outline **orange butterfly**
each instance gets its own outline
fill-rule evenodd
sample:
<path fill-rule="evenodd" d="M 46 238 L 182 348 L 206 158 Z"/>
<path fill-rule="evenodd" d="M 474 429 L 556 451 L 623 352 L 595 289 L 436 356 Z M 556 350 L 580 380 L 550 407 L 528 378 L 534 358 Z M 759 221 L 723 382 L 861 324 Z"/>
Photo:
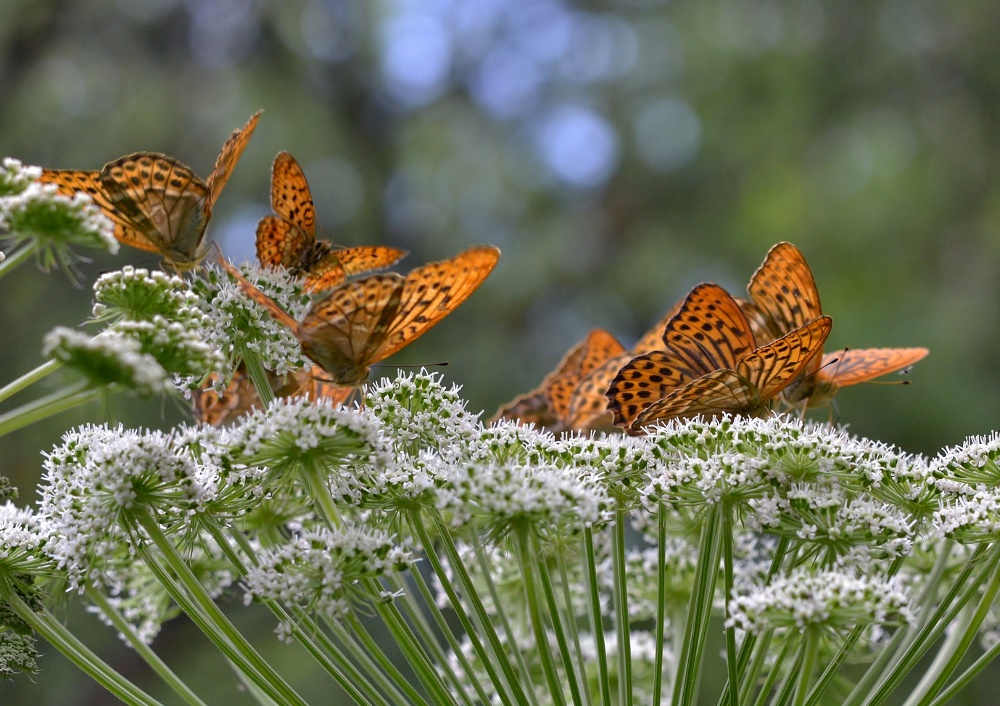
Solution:
<path fill-rule="evenodd" d="M 239 283 L 245 294 L 262 306 L 277 320 L 287 326 L 299 340 L 304 353 L 328 373 L 332 382 L 338 385 L 356 387 L 368 380 L 371 366 L 403 348 L 431 328 L 463 302 L 482 284 L 497 262 L 500 250 L 492 246 L 480 246 L 469 249 L 449 260 L 428 264 L 413 270 L 405 277 L 395 273 L 372 275 L 350 281 L 326 293 L 314 303 L 301 322 L 297 322 L 262 292 L 246 280 L 231 264 L 222 259 L 221 264 Z"/>
<path fill-rule="evenodd" d="M 208 250 L 203 241 L 213 207 L 256 126 L 260 115 L 258 110 L 244 127 L 235 131 L 226 142 L 209 177 L 204 182 L 188 167 L 172 157 L 152 152 L 139 152 L 122 157 L 105 165 L 100 171 L 43 170 L 40 181 L 57 185 L 60 192 L 70 196 L 77 191 L 88 193 L 114 225 L 116 238 L 122 243 L 142 250 L 159 253 L 178 270 L 192 269 L 200 264 Z"/>
<path fill-rule="evenodd" d="M 811 270 L 801 252 L 791 243 L 781 242 L 771 248 L 762 264 L 754 274 L 747 288 L 752 300 L 741 304 L 751 323 L 759 340 L 773 340 L 821 315 L 820 299 Z M 930 352 L 925 348 L 879 348 L 875 349 L 846 349 L 835 354 L 816 355 L 802 371 L 800 379 L 789 385 L 783 392 L 783 398 L 790 406 L 805 401 L 805 407 L 828 405 L 841 387 L 870 380 L 885 374 L 906 368 L 924 358 Z"/>
<path fill-rule="evenodd" d="M 213 372 L 193 395 L 192 399 L 195 417 L 200 421 L 215 426 L 220 426 L 236 420 L 240 417 L 264 406 L 245 368 L 241 364 L 234 373 L 229 383 L 220 395 L 212 386 L 217 376 Z M 331 399 L 334 405 L 344 405 L 353 393 L 355 388 L 337 386 L 327 377 L 320 372 L 310 369 L 278 376 L 268 371 L 268 378 L 276 397 L 280 398 L 304 395 L 315 401 L 323 397 Z"/>
<path fill-rule="evenodd" d="M 590 373 L 605 365 L 609 358 L 616 358 L 626 351 L 613 335 L 603 329 L 593 329 L 587 337 L 569 350 L 554 370 L 545 377 L 538 388 L 516 398 L 499 409 L 490 421 L 502 419 L 517 420 L 558 433 L 572 429 L 584 429 L 573 425 L 571 417 L 571 408 L 576 398 L 579 386 Z M 603 412 L 603 403 L 599 411 Z"/>
<path fill-rule="evenodd" d="M 833 325 L 829 317 L 818 317 L 771 343 L 758 348 L 749 322 L 737 302 L 719 285 L 701 284 L 687 296 L 678 312 L 667 324 L 662 336 L 666 349 L 638 356 L 622 367 L 607 389 L 608 406 L 616 423 L 630 433 L 641 433 L 641 428 L 661 420 L 728 413 L 756 416 L 768 412 L 772 401 L 802 370 L 821 348 Z"/>
<path fill-rule="evenodd" d="M 280 152 L 272 164 L 271 197 L 272 208 L 276 216 L 265 216 L 258 224 L 256 238 L 257 255 L 261 265 L 288 269 L 292 275 L 306 277 L 306 289 L 316 292 L 332 288 L 344 282 L 348 277 L 389 267 L 406 255 L 406 251 L 380 246 L 334 249 L 330 242 L 317 240 L 314 203 L 302 168 L 289 152 Z"/>

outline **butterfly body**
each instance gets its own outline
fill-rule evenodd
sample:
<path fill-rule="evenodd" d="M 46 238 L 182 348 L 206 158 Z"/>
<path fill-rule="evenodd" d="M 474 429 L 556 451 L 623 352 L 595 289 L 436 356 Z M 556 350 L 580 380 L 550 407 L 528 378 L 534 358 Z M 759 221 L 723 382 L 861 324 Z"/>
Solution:
<path fill-rule="evenodd" d="M 156 152 L 136 152 L 108 163 L 99 171 L 43 170 L 41 182 L 55 184 L 61 193 L 71 195 L 77 191 L 87 192 L 114 225 L 116 238 L 124 244 L 146 251 L 159 253 L 178 270 L 192 269 L 200 264 L 208 250 L 204 238 L 214 204 L 253 132 L 259 118 L 259 111 L 240 129 L 234 132 L 224 146 L 208 179 L 201 181 L 188 166 L 173 158 Z"/>
<path fill-rule="evenodd" d="M 293 275 L 305 278 L 307 289 L 316 292 L 325 291 L 341 284 L 350 277 L 389 267 L 406 255 L 405 251 L 383 246 L 367 246 L 335 249 L 330 242 L 316 239 L 315 209 L 310 190 L 301 166 L 288 152 L 280 152 L 272 164 L 271 199 L 274 216 L 266 216 L 257 224 L 256 245 L 258 259 L 262 265 L 287 269 Z"/>

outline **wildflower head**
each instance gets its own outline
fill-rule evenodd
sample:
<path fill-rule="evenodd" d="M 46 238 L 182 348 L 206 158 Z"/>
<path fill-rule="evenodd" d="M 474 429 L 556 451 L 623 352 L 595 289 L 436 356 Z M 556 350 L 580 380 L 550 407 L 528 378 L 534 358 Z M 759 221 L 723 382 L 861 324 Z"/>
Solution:
<path fill-rule="evenodd" d="M 859 577 L 834 571 L 813 574 L 806 571 L 798 571 L 790 575 L 776 578 L 769 584 L 730 599 L 727 627 L 735 627 L 758 634 L 770 629 L 781 628 L 795 631 L 816 630 L 822 633 L 843 634 L 865 625 L 893 625 L 911 622 L 913 617 L 908 596 L 888 582 L 869 577 Z"/>
<path fill-rule="evenodd" d="M 23 165 L 19 160 L 7 157 L 0 163 L 0 198 L 16 195 L 25 191 L 30 185 L 41 177 L 42 171 L 41 167 Z"/>
<path fill-rule="evenodd" d="M 291 331 L 245 295 L 227 273 L 210 267 L 207 272 L 207 279 L 195 281 L 194 288 L 202 301 L 199 308 L 205 315 L 208 324 L 202 335 L 211 347 L 222 352 L 235 368 L 238 362 L 250 356 L 259 358 L 264 367 L 280 375 L 306 366 L 298 341 Z M 246 277 L 294 318 L 299 319 L 309 306 L 310 299 L 301 282 L 282 270 L 266 270 L 244 266 Z"/>
<path fill-rule="evenodd" d="M 0 197 L 0 227 L 16 246 L 33 247 L 40 265 L 45 271 L 57 265 L 72 272 L 73 247 L 97 248 L 116 254 L 119 244 L 114 235 L 114 226 L 87 194 L 79 192 L 71 196 L 60 194 L 55 185 L 33 182 L 18 193 Z"/>
<path fill-rule="evenodd" d="M 82 374 L 93 388 L 113 386 L 124 389 L 130 389 L 143 394 L 153 394 L 165 392 L 169 389 L 167 372 L 153 356 L 143 352 L 140 342 L 134 338 L 110 331 L 92 337 L 78 331 L 64 327 L 56 327 L 45 336 L 43 354 L 59 361 Z"/>

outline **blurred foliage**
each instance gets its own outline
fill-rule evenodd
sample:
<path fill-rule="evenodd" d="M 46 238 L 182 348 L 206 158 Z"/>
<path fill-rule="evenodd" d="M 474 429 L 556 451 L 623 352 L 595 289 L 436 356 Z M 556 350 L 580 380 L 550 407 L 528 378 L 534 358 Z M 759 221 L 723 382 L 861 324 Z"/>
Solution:
<path fill-rule="evenodd" d="M 572 3 L 567 0 L 289 0 L 10 0 L 0 5 L 0 153 L 52 168 L 96 169 L 111 159 L 140 149 L 168 152 L 206 176 L 225 137 L 259 107 L 266 113 L 218 205 L 210 233 L 233 259 L 252 257 L 255 222 L 268 208 L 269 163 L 278 150 L 290 150 L 306 168 L 324 236 L 342 245 L 383 243 L 411 250 L 408 266 L 450 256 L 471 243 L 491 242 L 503 248 L 501 263 L 483 288 L 442 325 L 390 361 L 403 365 L 448 360 L 447 379 L 461 383 L 473 407 L 487 410 L 533 386 L 590 327 L 607 327 L 629 345 L 697 282 L 716 281 L 738 294 L 772 243 L 790 239 L 807 255 L 835 327 L 828 348 L 927 345 L 932 355 L 913 370 L 910 387 L 862 385 L 839 395 L 839 418 L 855 432 L 926 453 L 997 428 L 1000 384 L 1000 320 L 996 306 L 1000 241 L 998 13 L 994 2 L 909 0 L 839 3 L 810 0 L 614 0 Z M 36 366 L 44 331 L 84 320 L 91 298 L 61 276 L 27 268 L 3 281 L 2 314 L 7 333 L 0 357 L 8 380 Z M 128 399 L 69 415 L 5 438 L 5 468 L 30 501 L 40 458 L 66 428 L 100 414 L 109 420 L 163 427 L 185 417 L 182 404 Z M 83 267 L 88 278 L 126 263 L 156 266 L 146 253 L 126 249 Z M 100 703 L 89 689 L 76 701 L 66 692 L 50 703 Z M 50 678 L 44 672 L 30 698 L 37 704 Z"/>

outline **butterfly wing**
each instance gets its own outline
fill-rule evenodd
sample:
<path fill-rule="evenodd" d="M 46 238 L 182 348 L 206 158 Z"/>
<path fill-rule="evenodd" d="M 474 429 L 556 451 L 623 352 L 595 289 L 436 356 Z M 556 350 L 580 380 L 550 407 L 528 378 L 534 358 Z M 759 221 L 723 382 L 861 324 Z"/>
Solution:
<path fill-rule="evenodd" d="M 928 348 L 917 348 L 890 348 L 850 349 L 828 354 L 823 356 L 823 367 L 819 374 L 822 380 L 832 382 L 839 387 L 865 382 L 892 372 L 903 369 L 918 362 L 928 355 Z"/>
<path fill-rule="evenodd" d="M 720 286 L 713 284 L 701 284 L 694 288 L 684 300 L 675 316 L 670 319 L 663 332 L 663 339 L 666 349 L 686 364 L 686 368 L 702 375 L 720 369 L 733 369 L 741 358 L 753 350 L 756 346 L 748 321 L 736 301 Z"/>
<path fill-rule="evenodd" d="M 359 386 L 367 380 L 370 366 L 386 356 L 381 355 L 386 338 L 391 335 L 396 322 L 401 314 L 406 280 L 396 273 L 370 275 L 332 290 L 314 304 L 298 327 L 296 334 L 302 344 L 303 352 L 327 372 L 334 383 L 347 386 Z"/>
<path fill-rule="evenodd" d="M 121 242 L 132 247 L 152 252 L 160 252 L 159 248 L 140 232 L 136 228 L 135 224 L 124 215 L 115 205 L 105 190 L 100 177 L 100 171 L 53 170 L 45 169 L 39 181 L 56 185 L 59 193 L 71 197 L 78 191 L 88 194 L 105 215 L 111 220 L 114 226 L 114 236 Z"/>
<path fill-rule="evenodd" d="M 686 359 L 677 355 L 672 351 L 655 351 L 633 358 L 620 369 L 609 384 L 606 395 L 608 401 L 607 408 L 613 415 L 614 424 L 618 426 L 629 427 L 638 416 L 651 405 L 666 396 L 672 390 L 702 377 L 701 367 L 693 370 Z"/>
<path fill-rule="evenodd" d="M 402 289 L 399 313 L 392 321 L 384 339 L 374 351 L 370 362 L 378 362 L 406 346 L 435 325 L 469 297 L 482 283 L 493 269 L 500 255 L 499 249 L 492 246 L 480 246 L 471 248 L 448 260 L 428 264 L 415 269 L 408 274 Z"/>
<path fill-rule="evenodd" d="M 271 200 L 272 210 L 281 218 L 299 227 L 309 239 L 315 240 L 315 211 L 313 199 L 303 170 L 295 158 L 289 152 L 281 152 L 276 157 L 272 165 L 271 184 Z"/>
<path fill-rule="evenodd" d="M 743 378 L 749 381 L 757 391 L 760 402 L 768 402 L 776 396 L 793 380 L 797 377 L 821 349 L 832 327 L 831 317 L 822 316 L 808 322 L 803 326 L 766 345 L 759 348 L 743 358 L 736 367 L 736 372 Z"/>
<path fill-rule="evenodd" d="M 206 213 L 210 215 L 212 208 L 236 165 L 255 129 L 262 111 L 257 111 L 243 127 L 234 131 L 223 146 L 214 166 L 213 170 L 205 182 L 209 192 L 204 205 Z"/>
<path fill-rule="evenodd" d="M 308 250 L 310 243 L 316 243 L 306 232 L 291 222 L 272 216 L 266 216 L 259 221 L 256 233 L 256 251 L 259 262 L 264 266 L 294 270 L 303 266 L 303 254 Z"/>
<path fill-rule="evenodd" d="M 350 248 L 327 250 L 319 260 L 305 269 L 307 282 L 305 287 L 314 292 L 321 292 L 340 285 L 347 278 L 369 273 L 389 267 L 405 257 L 406 251 L 384 246 L 359 246 Z M 316 245 L 326 245 L 322 241 Z"/>
<path fill-rule="evenodd" d="M 748 289 L 754 307 L 761 315 L 761 322 L 770 335 L 769 340 L 774 340 L 822 315 L 819 294 L 810 268 L 801 252 L 791 243 L 781 242 L 771 248 L 760 266 L 752 277 Z"/>
<path fill-rule="evenodd" d="M 213 386 L 218 377 L 215 373 L 211 374 L 201 386 L 192 396 L 194 415 L 198 421 L 215 426 L 222 426 L 254 410 L 264 407 L 245 369 L 241 367 L 234 372 L 233 376 L 220 395 Z"/>
<path fill-rule="evenodd" d="M 179 269 L 189 269 L 197 265 L 205 255 L 202 244 L 207 221 L 204 206 L 208 197 L 208 188 L 187 166 L 170 157 L 155 153 L 135 153 L 106 164 L 100 174 L 103 189 L 111 202 L 153 247 L 142 246 L 142 249 L 155 249 Z"/>

